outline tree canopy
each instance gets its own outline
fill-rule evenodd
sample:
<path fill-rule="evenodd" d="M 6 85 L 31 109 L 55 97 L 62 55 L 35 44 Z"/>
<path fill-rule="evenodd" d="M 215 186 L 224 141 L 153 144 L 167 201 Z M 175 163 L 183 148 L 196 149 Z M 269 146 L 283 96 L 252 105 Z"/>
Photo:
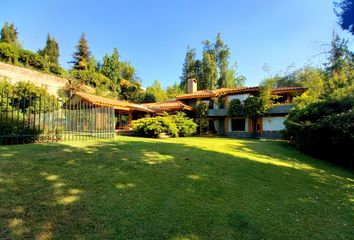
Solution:
<path fill-rule="evenodd" d="M 339 22 L 338 22 L 340 26 L 343 30 L 348 30 L 353 36 L 354 34 L 354 0 L 343 0 L 340 2 L 335 4 L 336 8 L 335 12 L 339 19 Z"/>
<path fill-rule="evenodd" d="M 84 33 L 83 32 L 80 38 L 76 47 L 75 46 L 76 51 L 73 55 L 73 61 L 71 62 L 73 65 L 73 69 L 80 70 L 86 70 L 88 69 L 91 57 L 91 53 L 89 50 L 88 44 Z"/>
<path fill-rule="evenodd" d="M 182 73 L 180 85 L 182 90 L 186 91 L 186 85 L 188 78 L 196 78 L 198 82 L 198 89 L 207 89 L 211 90 L 216 88 L 229 87 L 237 87 L 244 86 L 246 78 L 242 75 L 238 75 L 237 68 L 237 64 L 230 66 L 230 59 L 231 53 L 229 48 L 222 39 L 220 33 L 218 33 L 214 44 L 208 40 L 202 41 L 203 48 L 202 59 L 196 59 L 196 49 L 188 46 L 182 70 Z"/>
<path fill-rule="evenodd" d="M 57 41 L 48 34 L 47 37 L 46 44 L 44 48 L 38 51 L 39 54 L 43 57 L 50 63 L 52 64 L 59 65 L 59 55 L 60 57 L 59 49 L 59 45 Z"/>
<path fill-rule="evenodd" d="M 5 22 L 3 27 L 1 30 L 0 42 L 3 43 L 15 44 L 19 44 L 18 39 L 18 32 L 16 27 L 15 29 L 14 23 L 9 24 L 8 22 Z"/>

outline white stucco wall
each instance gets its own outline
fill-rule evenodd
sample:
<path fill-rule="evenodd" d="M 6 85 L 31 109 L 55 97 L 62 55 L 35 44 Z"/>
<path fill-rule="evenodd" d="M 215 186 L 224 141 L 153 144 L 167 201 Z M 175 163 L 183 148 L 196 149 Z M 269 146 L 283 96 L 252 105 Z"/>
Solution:
<path fill-rule="evenodd" d="M 263 131 L 279 131 L 285 129 L 284 122 L 286 118 L 287 117 L 263 117 L 262 121 L 263 127 Z"/>
<path fill-rule="evenodd" d="M 250 96 L 251 95 L 247 93 L 245 94 L 229 95 L 228 98 L 228 102 L 232 101 L 234 99 L 238 99 L 242 102 Z"/>
<path fill-rule="evenodd" d="M 57 95 L 58 90 L 63 87 L 68 83 L 67 79 L 62 78 L 52 75 L 47 74 L 37 71 L 25 68 L 4 63 L 0 62 L 0 79 L 5 76 L 13 84 L 20 81 L 27 81 L 32 83 L 40 87 L 46 87 L 50 94 Z"/>
<path fill-rule="evenodd" d="M 232 118 L 228 118 L 228 123 L 227 121 L 228 127 L 228 132 L 232 132 Z M 238 131 L 241 132 L 247 132 L 248 130 L 248 120 L 246 117 L 245 122 L 245 131 Z"/>

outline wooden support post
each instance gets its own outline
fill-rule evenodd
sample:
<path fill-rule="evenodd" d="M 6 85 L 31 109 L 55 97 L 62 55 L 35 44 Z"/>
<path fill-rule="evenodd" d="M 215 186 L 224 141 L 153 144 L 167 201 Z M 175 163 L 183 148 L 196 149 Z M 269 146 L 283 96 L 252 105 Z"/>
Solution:
<path fill-rule="evenodd" d="M 263 117 L 261 116 L 259 116 L 259 124 L 260 128 L 259 129 L 259 133 L 262 133 L 263 131 Z"/>
<path fill-rule="evenodd" d="M 129 127 L 131 130 L 132 126 L 132 110 L 129 110 Z"/>
<path fill-rule="evenodd" d="M 291 103 L 290 94 L 287 94 L 287 98 L 286 103 L 289 104 Z"/>
<path fill-rule="evenodd" d="M 250 117 L 246 117 L 248 118 L 248 132 L 251 133 L 252 133 L 252 119 Z"/>

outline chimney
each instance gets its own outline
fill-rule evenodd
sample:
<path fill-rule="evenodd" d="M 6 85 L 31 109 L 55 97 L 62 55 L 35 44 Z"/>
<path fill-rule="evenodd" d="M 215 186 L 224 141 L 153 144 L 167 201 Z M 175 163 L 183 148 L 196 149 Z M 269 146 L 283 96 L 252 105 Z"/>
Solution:
<path fill-rule="evenodd" d="M 197 80 L 194 78 L 190 78 L 189 80 L 188 78 L 187 86 L 187 90 L 188 94 L 189 94 L 193 93 L 197 91 Z"/>

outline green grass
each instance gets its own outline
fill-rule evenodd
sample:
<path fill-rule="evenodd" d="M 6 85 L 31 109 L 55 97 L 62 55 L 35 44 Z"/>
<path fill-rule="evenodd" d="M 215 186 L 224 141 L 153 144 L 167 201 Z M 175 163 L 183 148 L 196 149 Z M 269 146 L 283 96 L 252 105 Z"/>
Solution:
<path fill-rule="evenodd" d="M 169 239 L 174 240 L 195 239 L 354 239 L 354 219 L 353 172 L 322 161 L 311 158 L 296 151 L 282 141 L 241 140 L 222 138 L 208 138 L 148 139 L 128 137 L 119 137 L 112 141 L 95 141 L 55 144 L 7 146 L 0 146 L 0 239 Z"/>

